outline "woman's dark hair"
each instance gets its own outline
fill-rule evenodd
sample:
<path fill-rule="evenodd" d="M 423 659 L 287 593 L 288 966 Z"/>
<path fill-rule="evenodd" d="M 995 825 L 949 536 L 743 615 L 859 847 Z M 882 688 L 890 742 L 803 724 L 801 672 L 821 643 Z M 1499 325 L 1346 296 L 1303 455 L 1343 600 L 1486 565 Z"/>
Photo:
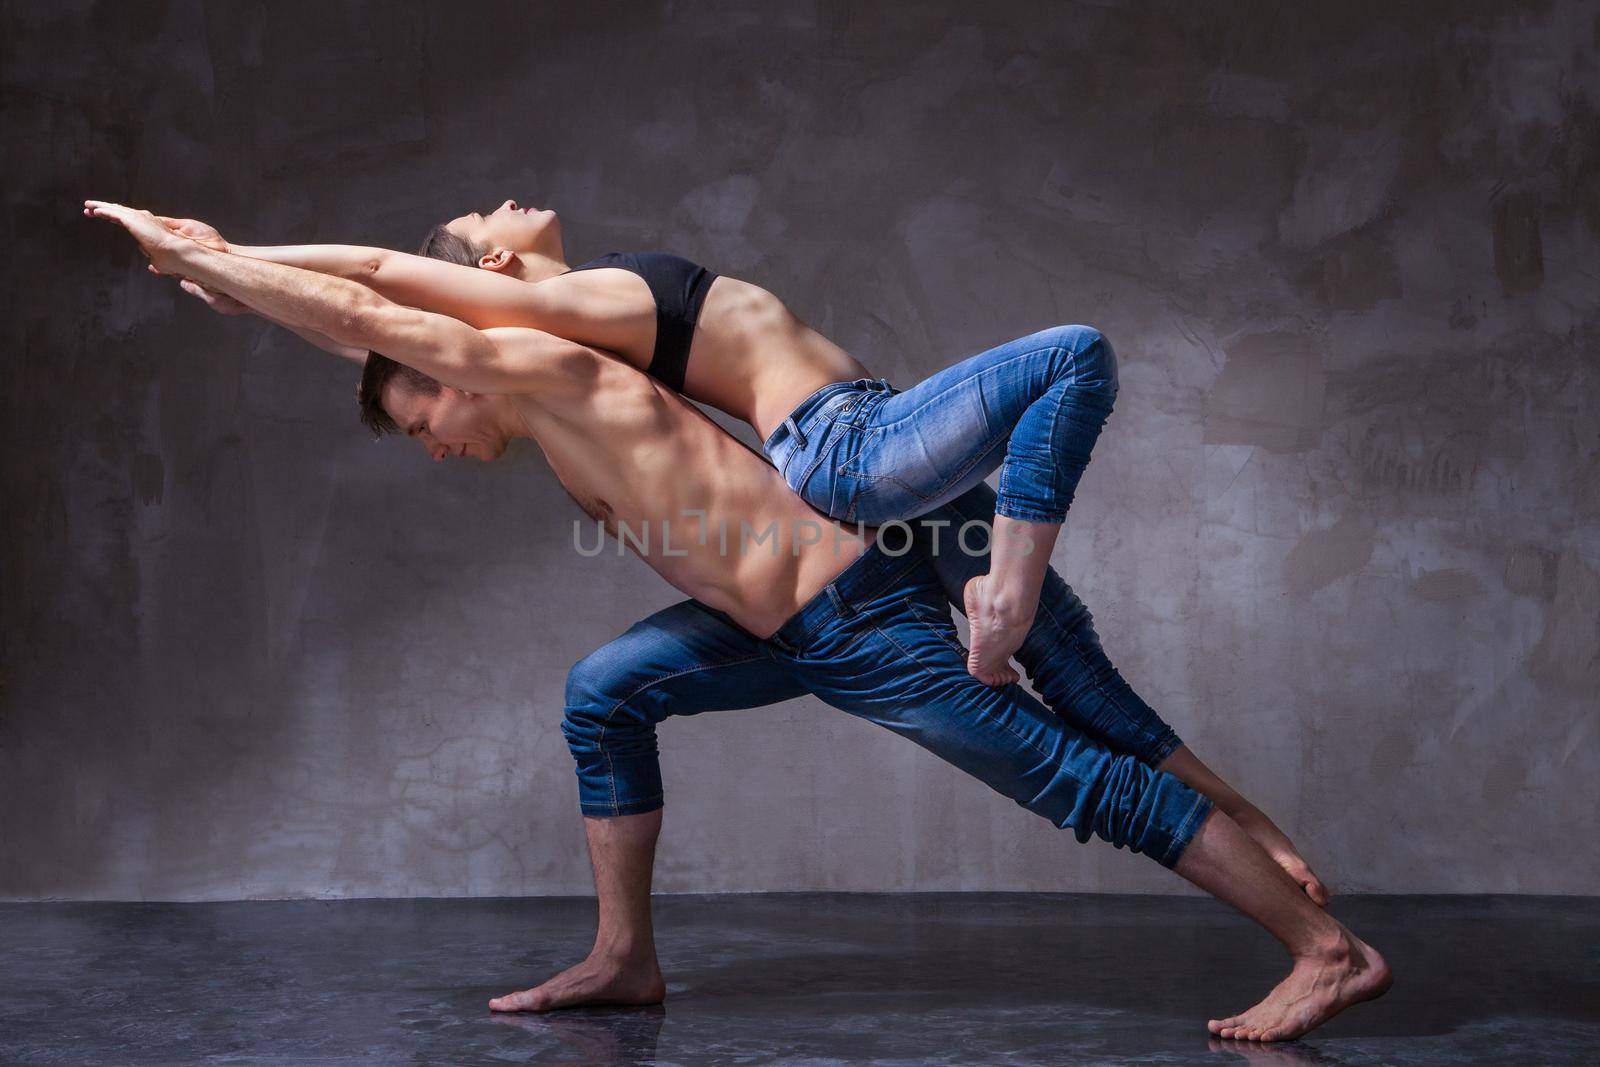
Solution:
<path fill-rule="evenodd" d="M 382 392 L 391 380 L 398 381 L 405 389 L 427 396 L 437 395 L 441 387 L 438 381 L 424 373 L 375 352 L 368 352 L 358 393 L 361 421 L 378 436 L 399 432 L 399 427 L 382 406 Z M 488 251 L 449 230 L 443 223 L 432 228 L 425 237 L 419 249 L 419 255 L 476 268 L 480 257 Z"/>
<path fill-rule="evenodd" d="M 419 255 L 467 266 L 476 267 L 479 261 L 489 250 L 449 230 L 443 223 L 432 228 L 425 237 L 419 249 Z"/>

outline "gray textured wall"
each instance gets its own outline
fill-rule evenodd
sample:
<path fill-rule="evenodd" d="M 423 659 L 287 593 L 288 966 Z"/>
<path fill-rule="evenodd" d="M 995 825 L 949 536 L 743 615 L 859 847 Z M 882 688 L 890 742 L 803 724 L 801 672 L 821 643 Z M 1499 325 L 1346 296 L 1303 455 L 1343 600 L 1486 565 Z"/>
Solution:
<path fill-rule="evenodd" d="M 574 258 L 617 248 L 667 248 L 773 289 L 823 332 L 901 384 L 997 342 L 1058 322 L 1093 322 L 1117 343 L 1123 388 L 1055 560 L 1094 611 L 1111 657 L 1203 756 L 1277 818 L 1342 890 L 1596 892 L 1600 619 L 1600 74 L 1600 12 L 1593 3 L 1230 4 L 1208 17 L 1189 4 L 791 3 L 521 5 L 5 4 L 3 71 L 5 294 L 0 710 L 0 896 L 98 898 L 587 893 L 590 887 L 570 761 L 557 728 L 566 666 L 675 594 L 634 558 L 578 561 L 568 548 L 573 508 L 531 446 L 497 465 L 429 464 L 414 444 L 368 441 L 354 419 L 354 370 L 264 326 L 217 318 L 143 270 L 129 242 L 74 208 L 88 194 L 205 218 L 245 241 L 348 240 L 411 248 L 429 222 L 509 196 L 559 209 Z M 657 882 L 663 891 L 808 888 L 1180 891 L 1187 886 L 1145 859 L 1065 835 L 897 738 L 809 700 L 667 724 L 662 735 L 669 804 Z"/>

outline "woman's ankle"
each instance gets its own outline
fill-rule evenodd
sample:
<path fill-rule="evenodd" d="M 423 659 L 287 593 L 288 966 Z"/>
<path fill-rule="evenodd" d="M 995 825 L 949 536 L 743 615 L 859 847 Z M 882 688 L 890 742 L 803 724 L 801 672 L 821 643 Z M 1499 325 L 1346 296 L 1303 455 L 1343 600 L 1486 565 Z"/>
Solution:
<path fill-rule="evenodd" d="M 1037 586 L 1030 591 L 1026 585 L 991 572 L 983 577 L 977 588 L 979 602 L 988 616 L 1003 624 L 1019 624 L 1031 621 L 1037 611 L 1041 591 Z"/>

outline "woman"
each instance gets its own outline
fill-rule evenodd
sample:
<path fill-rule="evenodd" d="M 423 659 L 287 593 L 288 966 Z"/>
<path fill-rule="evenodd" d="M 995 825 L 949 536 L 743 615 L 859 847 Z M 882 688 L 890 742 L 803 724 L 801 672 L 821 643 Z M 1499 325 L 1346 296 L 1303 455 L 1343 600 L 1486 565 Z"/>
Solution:
<path fill-rule="evenodd" d="M 165 220 L 190 236 L 221 249 L 361 281 L 390 300 L 458 318 L 476 327 L 526 326 L 614 353 L 689 397 L 751 424 L 788 484 L 813 507 L 841 521 L 874 525 L 914 518 L 962 494 L 1000 467 L 990 572 L 969 580 L 962 594 L 972 634 L 968 670 L 990 686 L 1018 680 L 1009 662 L 1033 621 L 1050 556 L 1075 490 L 1117 392 L 1116 358 L 1110 343 L 1091 326 L 1061 326 L 1033 333 L 962 361 L 902 392 L 871 376 L 858 361 L 799 320 L 775 295 L 751 283 L 714 274 L 680 257 L 657 253 L 611 253 L 576 267 L 566 265 L 558 216 L 506 201 L 488 215 L 470 213 L 433 229 L 418 257 L 383 249 L 337 245 L 253 247 L 228 245 L 215 230 L 192 220 Z"/>

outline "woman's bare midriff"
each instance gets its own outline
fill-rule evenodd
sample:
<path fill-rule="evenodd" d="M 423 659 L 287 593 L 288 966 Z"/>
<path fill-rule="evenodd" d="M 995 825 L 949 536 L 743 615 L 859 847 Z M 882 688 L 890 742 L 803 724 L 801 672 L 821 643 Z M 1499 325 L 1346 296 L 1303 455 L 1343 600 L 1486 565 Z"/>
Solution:
<path fill-rule="evenodd" d="M 827 384 L 869 376 L 869 372 L 847 352 L 802 322 L 771 292 L 747 282 L 720 274 L 708 288 L 691 342 L 683 395 L 751 424 L 764 441 L 802 401 Z M 635 273 L 609 267 L 565 274 L 540 284 L 569 285 L 561 317 L 534 324 L 580 343 L 608 349 L 639 370 L 647 369 L 653 356 L 655 339 L 654 301 L 646 282 Z"/>
<path fill-rule="evenodd" d="M 756 285 L 720 275 L 708 290 L 691 346 L 684 394 L 750 423 L 764 441 L 802 401 L 827 384 L 869 376 L 869 372 L 850 354 L 802 322 L 775 295 Z"/>

